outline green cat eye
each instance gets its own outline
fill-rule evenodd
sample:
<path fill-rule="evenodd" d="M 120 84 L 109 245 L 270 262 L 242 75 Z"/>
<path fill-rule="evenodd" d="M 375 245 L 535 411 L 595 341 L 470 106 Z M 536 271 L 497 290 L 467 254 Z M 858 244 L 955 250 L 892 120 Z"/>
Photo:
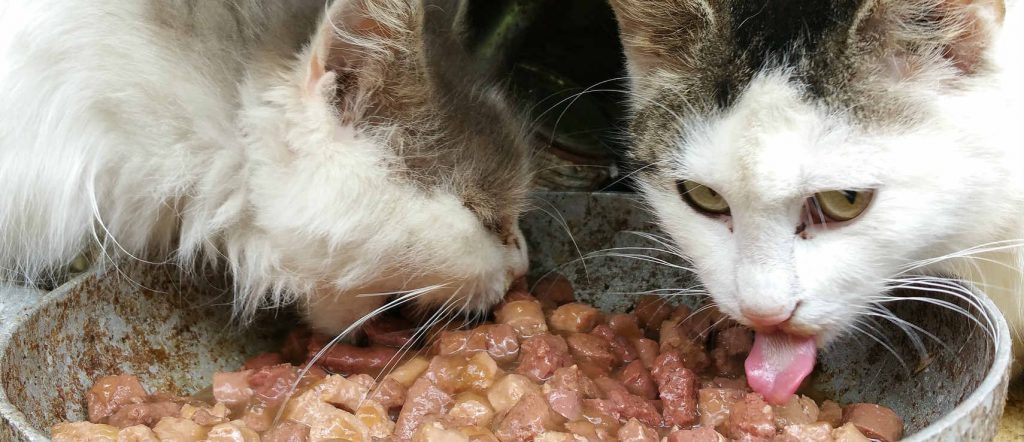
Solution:
<path fill-rule="evenodd" d="M 697 211 L 707 214 L 714 215 L 721 215 L 728 214 L 730 210 L 729 206 L 724 197 L 711 188 L 701 184 L 686 180 L 682 180 L 677 184 L 679 191 L 686 202 Z"/>
<path fill-rule="evenodd" d="M 874 191 L 864 191 L 843 190 L 837 191 L 820 192 L 816 194 L 814 199 L 824 215 L 833 221 L 841 222 L 853 220 L 858 217 L 867 209 L 874 195 Z"/>

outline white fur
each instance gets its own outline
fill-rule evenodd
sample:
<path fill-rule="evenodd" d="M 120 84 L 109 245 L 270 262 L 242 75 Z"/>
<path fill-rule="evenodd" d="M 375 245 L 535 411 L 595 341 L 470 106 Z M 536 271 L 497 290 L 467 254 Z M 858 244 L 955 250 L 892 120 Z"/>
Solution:
<path fill-rule="evenodd" d="M 652 178 L 640 184 L 662 225 L 694 263 L 707 289 L 723 311 L 742 320 L 741 309 L 769 316 L 796 310 L 786 329 L 817 336 L 822 345 L 849 331 L 871 302 L 886 290 L 887 280 L 907 272 L 949 274 L 975 282 L 998 303 L 1017 332 L 1024 326 L 1024 132 L 1020 120 L 1024 112 L 1021 63 L 1024 52 L 1024 26 L 1019 5 L 1010 3 L 1006 21 L 991 56 L 998 67 L 997 74 L 980 76 L 962 89 L 951 90 L 942 84 L 943 71 L 930 78 L 892 85 L 913 92 L 934 117 L 922 124 L 884 130 L 860 130 L 842 113 L 829 112 L 803 99 L 783 69 L 768 70 L 760 74 L 728 112 L 691 124 L 668 164 L 675 176 Z M 816 192 L 842 189 L 879 189 L 873 203 L 860 218 L 843 225 L 809 227 L 807 240 L 796 234 L 804 201 Z M 702 183 L 722 194 L 733 210 L 730 221 L 698 214 L 682 201 L 674 182 L 680 178 Z M 1003 247 L 990 253 L 967 255 L 961 251 L 990 244 Z"/>
<path fill-rule="evenodd" d="M 453 194 L 444 190 L 426 191 L 395 177 L 396 153 L 381 137 L 341 124 L 327 97 L 333 73 L 323 77 L 314 91 L 308 88 L 310 49 L 297 57 L 295 51 L 310 35 L 325 3 L 321 0 L 278 2 L 198 2 L 204 15 L 194 21 L 159 23 L 148 11 L 163 0 L 8 0 L 0 4 L 0 189 L 0 275 L 36 278 L 52 267 L 64 265 L 96 240 L 112 258 L 173 255 L 186 269 L 197 260 L 226 264 L 235 276 L 237 311 L 247 317 L 259 308 L 301 300 L 314 327 L 335 333 L 385 300 L 382 296 L 355 299 L 355 295 L 409 290 L 431 285 L 444 285 L 423 298 L 434 305 L 459 291 L 468 309 L 483 309 L 500 299 L 512 278 L 526 272 L 526 250 L 504 245 Z M 249 24 L 266 35 L 224 31 Z M 174 25 L 195 27 L 188 37 L 173 30 Z M 289 15 L 306 22 L 288 23 Z M 243 11 L 233 17 L 229 8 Z"/>

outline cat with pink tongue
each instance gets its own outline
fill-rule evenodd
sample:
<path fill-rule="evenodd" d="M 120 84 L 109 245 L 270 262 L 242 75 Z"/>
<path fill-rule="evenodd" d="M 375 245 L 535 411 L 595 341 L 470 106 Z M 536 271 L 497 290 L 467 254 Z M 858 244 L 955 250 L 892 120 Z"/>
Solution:
<path fill-rule="evenodd" d="M 845 335 L 864 332 L 859 320 L 887 320 L 895 286 L 972 296 L 954 282 L 963 279 L 983 289 L 1000 306 L 1014 330 L 1020 332 L 1024 266 L 1024 146 L 1022 140 L 1022 24 L 1019 4 L 997 0 L 880 0 L 753 2 L 742 0 L 611 0 L 622 35 L 630 82 L 630 133 L 639 189 L 680 253 L 690 260 L 715 304 L 725 313 L 756 331 L 754 347 L 745 364 L 750 386 L 775 404 L 789 399 L 813 368 L 817 351 Z"/>

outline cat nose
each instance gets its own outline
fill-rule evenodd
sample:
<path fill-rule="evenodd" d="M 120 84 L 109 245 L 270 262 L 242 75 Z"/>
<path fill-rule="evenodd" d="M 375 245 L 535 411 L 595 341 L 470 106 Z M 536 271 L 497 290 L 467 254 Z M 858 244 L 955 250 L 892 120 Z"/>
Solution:
<path fill-rule="evenodd" d="M 741 312 L 744 318 L 748 321 L 755 327 L 773 327 L 784 323 L 789 320 L 792 316 L 794 309 L 783 309 L 772 311 L 764 311 L 745 308 L 741 308 Z"/>

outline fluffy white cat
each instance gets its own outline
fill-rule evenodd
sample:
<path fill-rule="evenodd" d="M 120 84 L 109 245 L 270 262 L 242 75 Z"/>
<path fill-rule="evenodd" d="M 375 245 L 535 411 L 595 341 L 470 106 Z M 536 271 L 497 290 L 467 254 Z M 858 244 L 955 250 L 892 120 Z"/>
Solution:
<path fill-rule="evenodd" d="M 886 315 L 891 289 L 902 286 L 967 295 L 950 282 L 935 278 L 900 279 L 915 274 L 952 277 L 972 281 L 996 301 L 1019 336 L 1024 325 L 1024 144 L 1022 140 L 1024 31 L 1020 4 L 998 0 L 900 0 L 749 2 L 738 0 L 612 0 L 621 28 L 632 84 L 632 135 L 641 189 L 678 251 L 692 261 L 710 295 L 722 311 L 759 331 L 755 348 L 773 352 L 776 358 L 749 358 L 748 379 L 753 387 L 778 402 L 789 396 L 810 369 L 816 349 L 851 331 L 865 315 Z"/>
<path fill-rule="evenodd" d="M 0 12 L 0 278 L 40 281 L 95 244 L 106 258 L 174 259 L 187 269 L 204 262 L 225 266 L 235 278 L 237 311 L 244 319 L 260 308 L 298 301 L 312 326 L 334 334 L 383 304 L 388 297 L 357 295 L 412 291 L 421 305 L 445 305 L 451 311 L 483 311 L 499 300 L 512 280 L 526 272 L 526 250 L 517 223 L 528 186 L 527 153 L 521 125 L 496 88 L 471 72 L 455 37 L 453 2 L 390 0 L 222 0 L 4 0 Z"/>

